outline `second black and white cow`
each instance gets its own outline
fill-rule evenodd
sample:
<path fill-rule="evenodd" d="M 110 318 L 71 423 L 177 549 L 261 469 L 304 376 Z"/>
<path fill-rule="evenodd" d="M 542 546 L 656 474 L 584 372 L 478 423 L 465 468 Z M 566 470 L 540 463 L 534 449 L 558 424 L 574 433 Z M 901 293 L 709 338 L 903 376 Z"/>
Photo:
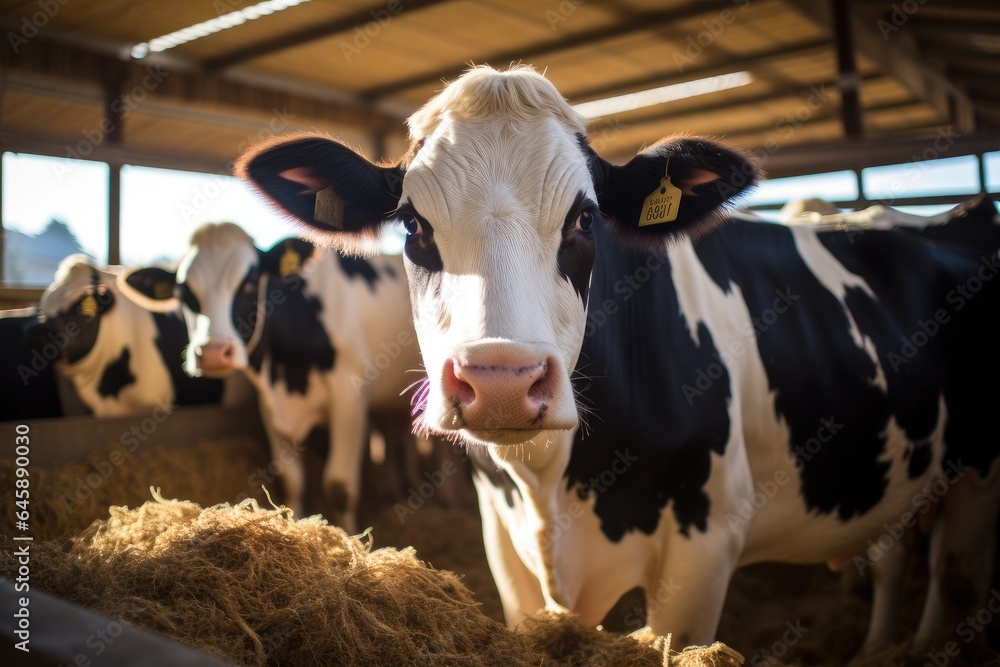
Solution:
<path fill-rule="evenodd" d="M 379 168 L 329 137 L 293 135 L 260 145 L 242 158 L 238 171 L 282 210 L 300 220 L 311 237 L 347 250 L 368 250 L 381 225 L 400 220 L 408 232 L 405 252 L 413 312 L 428 380 L 417 394 L 421 428 L 470 443 L 478 463 L 477 483 L 489 560 L 511 625 L 541 608 L 570 610 L 595 625 L 625 592 L 640 586 L 651 599 L 668 589 L 671 598 L 649 608 L 650 628 L 686 644 L 713 640 L 731 575 L 740 565 L 769 560 L 811 564 L 861 554 L 889 528 L 910 531 L 919 518 L 939 509 L 933 529 L 930 590 L 915 641 L 923 647 L 948 638 L 961 618 L 984 602 L 991 578 L 999 488 L 992 409 L 997 405 L 1000 359 L 995 344 L 997 244 L 947 244 L 888 229 L 852 234 L 734 220 L 722 226 L 725 204 L 758 180 L 757 168 L 741 154 L 706 139 L 682 137 L 661 141 L 622 166 L 609 165 L 588 146 L 584 124 L 548 81 L 533 71 L 478 68 L 461 77 L 409 119 L 413 148 L 401 164 Z M 891 642 L 894 578 L 876 576 L 876 608 L 867 648 Z"/>
<path fill-rule="evenodd" d="M 97 268 L 86 255 L 72 255 L 60 263 L 53 282 L 41 296 L 38 315 L 25 324 L 24 331 L 30 354 L 27 363 L 21 364 L 18 371 L 23 383 L 45 382 L 52 363 L 57 373 L 68 379 L 80 400 L 94 416 L 113 417 L 146 414 L 156 410 L 169 414 L 175 405 L 215 404 L 224 401 L 224 385 L 221 381 L 186 376 L 180 360 L 188 342 L 187 329 L 180 309 L 155 314 L 144 309 L 120 293 L 117 283 L 118 275 Z"/>
<path fill-rule="evenodd" d="M 176 273 L 167 275 L 171 284 L 176 284 L 179 298 L 196 314 L 186 365 L 191 375 L 218 376 L 241 370 L 257 389 L 261 415 L 285 492 L 285 504 L 301 515 L 306 487 L 306 472 L 301 454 L 305 440 L 314 427 L 328 425 L 331 440 L 322 478 L 330 520 L 353 531 L 362 460 L 366 450 L 369 410 L 407 410 L 406 399 L 399 396 L 408 383 L 406 373 L 420 367 L 419 351 L 413 329 L 401 256 L 382 256 L 369 261 L 348 258 L 298 239 L 283 240 L 267 251 L 259 251 L 244 230 L 232 223 L 209 223 L 196 230 Z M 133 272 L 126 279 L 149 297 L 164 299 L 168 306 L 174 299 L 172 291 L 158 296 L 142 287 L 164 278 L 163 270 Z"/>

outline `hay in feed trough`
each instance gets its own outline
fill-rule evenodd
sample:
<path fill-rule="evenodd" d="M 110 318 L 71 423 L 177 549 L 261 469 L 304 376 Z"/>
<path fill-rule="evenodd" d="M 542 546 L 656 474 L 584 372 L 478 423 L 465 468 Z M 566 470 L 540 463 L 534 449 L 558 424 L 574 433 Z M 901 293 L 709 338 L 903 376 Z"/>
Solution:
<path fill-rule="evenodd" d="M 635 639 L 585 628 L 568 616 L 550 615 L 526 622 L 516 633 L 482 614 L 471 594 L 454 574 L 426 567 L 412 550 L 369 549 L 368 545 L 315 517 L 293 521 L 287 509 L 262 510 L 252 499 L 234 507 L 223 505 L 202 509 L 195 503 L 157 500 L 133 509 L 113 507 L 107 520 L 98 521 L 66 543 L 35 543 L 32 578 L 41 588 L 99 612 L 160 633 L 241 665 L 548 665 L 736 665 L 736 654 L 721 646 L 664 656 L 662 638 Z M 9 577 L 17 566 L 6 547 L 0 557 L 0 574 Z"/>

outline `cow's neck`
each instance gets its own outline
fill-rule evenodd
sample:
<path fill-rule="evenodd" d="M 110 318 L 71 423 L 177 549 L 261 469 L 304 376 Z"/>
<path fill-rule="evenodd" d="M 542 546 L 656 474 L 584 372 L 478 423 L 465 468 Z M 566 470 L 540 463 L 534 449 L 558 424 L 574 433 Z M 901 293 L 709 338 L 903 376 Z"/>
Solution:
<path fill-rule="evenodd" d="M 490 456 L 501 468 L 505 469 L 513 476 L 534 488 L 542 487 L 557 483 L 562 476 L 568 461 L 573 440 L 571 431 L 543 431 L 526 443 L 506 446 L 491 446 L 489 450 Z"/>

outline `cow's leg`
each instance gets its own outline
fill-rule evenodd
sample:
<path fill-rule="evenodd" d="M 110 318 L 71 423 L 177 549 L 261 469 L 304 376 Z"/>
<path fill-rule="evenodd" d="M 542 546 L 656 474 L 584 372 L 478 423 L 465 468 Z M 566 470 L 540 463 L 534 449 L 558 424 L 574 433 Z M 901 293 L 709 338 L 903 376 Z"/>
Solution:
<path fill-rule="evenodd" d="M 676 532 L 670 536 L 663 557 L 658 579 L 647 591 L 647 625 L 658 635 L 672 634 L 672 645 L 679 648 L 684 646 L 709 644 L 714 641 L 730 580 L 738 562 L 739 541 L 722 522 L 709 526 L 709 531 L 702 533 L 693 529 L 688 537 Z"/>
<path fill-rule="evenodd" d="M 993 573 L 993 562 L 996 546 L 996 527 L 998 504 L 1000 500 L 1000 460 L 996 460 L 985 477 L 974 469 L 950 473 L 952 482 L 943 500 L 938 501 L 942 506 L 931 533 L 929 590 L 920 623 L 914 641 L 914 653 L 924 655 L 929 651 L 938 651 L 958 633 L 959 645 L 985 642 L 984 632 L 976 630 L 974 623 L 967 623 L 966 618 L 985 607 Z"/>
<path fill-rule="evenodd" d="M 363 457 L 367 450 L 368 408 L 366 397 L 362 396 L 351 382 L 346 372 L 332 374 L 330 385 L 331 415 L 330 430 L 330 446 L 323 472 L 323 490 L 331 521 L 350 533 L 356 532 L 356 507 L 359 495 L 360 480 Z"/>
<path fill-rule="evenodd" d="M 876 561 L 872 562 L 871 575 L 873 592 L 872 607 L 868 631 L 859 655 L 866 656 L 890 647 L 897 639 L 899 616 L 904 578 L 914 542 L 913 528 L 901 538 Z"/>
<path fill-rule="evenodd" d="M 537 580 L 524 564 L 516 552 L 509 532 L 500 519 L 489 496 L 497 492 L 491 488 L 481 488 L 481 483 L 477 478 L 476 488 L 479 499 L 485 549 L 489 566 L 498 591 L 507 625 L 512 628 L 529 616 L 544 608 L 545 604 L 540 585 Z M 488 482 L 482 482 L 484 487 L 489 487 Z"/>
<path fill-rule="evenodd" d="M 293 511 L 293 516 L 301 517 L 304 511 L 304 500 L 306 484 L 306 478 L 304 464 L 301 459 L 302 447 L 295 444 L 275 426 L 273 418 L 273 408 L 266 405 L 262 402 L 260 406 L 260 414 L 268 441 L 272 460 L 268 467 L 271 470 L 277 470 L 282 483 L 284 495 L 283 504 Z"/>

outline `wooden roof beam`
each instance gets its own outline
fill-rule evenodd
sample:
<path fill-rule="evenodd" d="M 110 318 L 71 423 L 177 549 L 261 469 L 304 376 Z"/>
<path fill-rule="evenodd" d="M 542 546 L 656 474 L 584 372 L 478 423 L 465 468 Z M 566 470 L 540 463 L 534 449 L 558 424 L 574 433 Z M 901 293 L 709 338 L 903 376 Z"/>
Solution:
<path fill-rule="evenodd" d="M 830 49 L 830 41 L 826 38 L 819 40 L 812 40 L 750 56 L 687 70 L 682 74 L 674 72 L 667 74 L 659 73 L 614 84 L 614 85 L 575 91 L 561 91 L 573 104 L 653 88 L 744 70 L 751 72 L 776 60 L 792 57 L 806 57 L 819 54 Z"/>
<path fill-rule="evenodd" d="M 500 65 L 528 60 L 544 55 L 596 43 L 642 31 L 653 30 L 665 24 L 697 17 L 732 6 L 731 0 L 704 0 L 669 10 L 638 13 L 625 21 L 580 32 L 555 40 L 550 39 L 531 45 L 506 51 L 493 53 L 477 58 L 479 62 Z M 363 98 L 375 101 L 414 88 L 459 77 L 468 67 L 468 63 L 462 63 L 417 76 L 410 77 L 371 88 L 362 93 Z"/>
<path fill-rule="evenodd" d="M 975 132 L 975 115 L 972 103 L 968 96 L 953 85 L 942 75 L 930 69 L 919 60 L 912 39 L 904 31 L 906 21 L 900 26 L 891 25 L 898 29 L 889 33 L 887 39 L 872 25 L 863 21 L 855 14 L 851 22 L 857 48 L 860 53 L 875 63 L 885 73 L 895 78 L 918 98 L 929 105 L 943 117 L 950 118 L 961 133 Z M 828 3 L 805 0 L 788 0 L 789 4 L 797 9 L 799 13 L 824 29 L 832 23 L 831 8 Z"/>
<path fill-rule="evenodd" d="M 777 89 L 756 95 L 735 99 L 728 96 L 718 102 L 702 105 L 696 108 L 678 112 L 673 110 L 663 111 L 619 122 L 614 116 L 594 120 L 591 125 L 591 133 L 618 128 L 623 125 L 628 127 L 668 121 L 672 119 L 694 114 L 699 115 L 742 108 L 754 105 L 764 104 L 788 98 L 797 98 L 812 112 L 826 105 L 826 97 L 836 94 L 837 79 L 829 79 L 809 86 L 793 85 L 784 86 Z M 882 74 L 863 77 L 864 83 L 887 78 Z M 780 117 L 771 125 L 780 126 L 785 119 Z"/>
<path fill-rule="evenodd" d="M 321 23 L 255 43 L 250 46 L 233 50 L 220 56 L 208 59 L 202 64 L 207 72 L 214 72 L 242 64 L 246 62 L 343 32 L 347 32 L 374 22 L 380 25 L 385 21 L 391 20 L 398 15 L 407 14 L 436 5 L 450 0 L 407 0 L 406 5 L 398 0 L 387 5 L 384 1 L 374 7 L 358 11 L 344 17 Z"/>

